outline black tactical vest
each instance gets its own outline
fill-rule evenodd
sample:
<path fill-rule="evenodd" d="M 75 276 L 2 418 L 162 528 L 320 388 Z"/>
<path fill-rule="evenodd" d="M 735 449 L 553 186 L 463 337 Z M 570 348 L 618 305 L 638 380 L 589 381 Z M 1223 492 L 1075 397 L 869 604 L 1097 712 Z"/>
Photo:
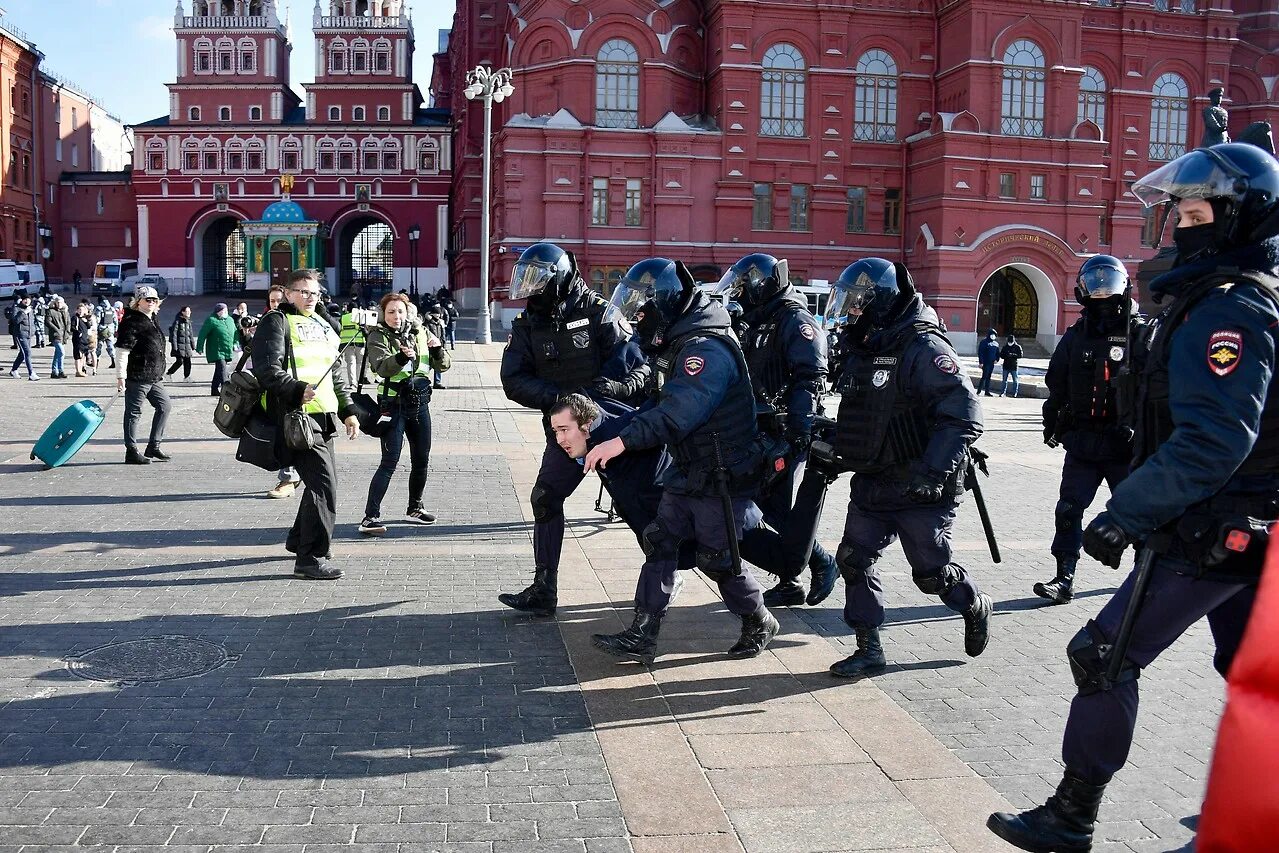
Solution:
<path fill-rule="evenodd" d="M 717 435 L 724 462 L 734 476 L 734 492 L 758 486 L 747 481 L 759 474 L 760 452 L 756 422 L 754 397 L 747 367 L 736 338 L 727 332 L 697 330 L 673 341 L 664 353 L 654 360 L 656 381 L 659 389 L 682 363 L 681 351 L 692 338 L 709 337 L 720 341 L 738 365 L 740 375 L 707 421 L 669 448 L 674 462 L 687 479 L 689 490 L 710 492 L 715 482 L 716 463 L 713 436 Z"/>
<path fill-rule="evenodd" d="M 1279 307 L 1278 281 L 1262 274 L 1235 272 L 1229 275 L 1219 274 L 1191 288 L 1157 316 L 1142 340 L 1148 351 L 1143 354 L 1141 374 L 1138 378 L 1136 440 L 1134 468 L 1150 457 L 1172 434 L 1174 427 L 1169 404 L 1169 366 L 1171 338 L 1193 306 L 1217 287 L 1246 279 L 1256 284 L 1259 291 Z M 1251 451 L 1237 470 L 1235 475 L 1279 474 L 1279 392 L 1273 380 L 1268 389 L 1261 417 L 1259 435 Z"/>
<path fill-rule="evenodd" d="M 786 353 L 786 343 L 781 336 L 781 325 L 791 316 L 804 308 L 789 300 L 782 300 L 782 304 L 761 322 L 751 324 L 743 340 L 742 349 L 751 377 L 755 395 L 760 402 L 778 408 L 785 408 L 785 401 L 780 398 L 791 384 Z"/>
<path fill-rule="evenodd" d="M 594 296 L 586 305 L 567 318 L 552 318 L 524 313 L 523 319 L 529 327 L 537 377 L 552 382 L 567 392 L 587 385 L 600 375 L 602 364 L 607 354 L 601 353 L 598 343 L 599 333 L 607 303 Z"/>
<path fill-rule="evenodd" d="M 835 448 L 844 469 L 857 473 L 876 473 L 922 458 L 930 436 L 926 413 L 911 400 L 905 389 L 905 378 L 902 374 L 903 355 L 920 334 L 935 334 L 946 340 L 936 327 L 929 326 L 901 336 L 890 349 L 875 353 L 859 353 L 845 362 L 842 380 L 842 396 L 838 411 Z"/>
<path fill-rule="evenodd" d="M 1087 320 L 1081 320 L 1077 328 L 1080 333 L 1075 341 L 1069 366 L 1069 385 L 1068 404 L 1075 427 L 1099 428 L 1115 424 L 1118 420 L 1116 385 L 1129 348 L 1129 337 L 1121 332 L 1117 334 L 1089 334 Z"/>

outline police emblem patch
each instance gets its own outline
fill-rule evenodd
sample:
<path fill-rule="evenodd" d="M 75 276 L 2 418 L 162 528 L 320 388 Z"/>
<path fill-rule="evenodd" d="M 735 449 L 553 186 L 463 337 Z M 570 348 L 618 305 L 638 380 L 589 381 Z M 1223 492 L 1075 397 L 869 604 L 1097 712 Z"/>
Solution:
<path fill-rule="evenodd" d="M 1207 347 L 1207 361 L 1212 372 L 1218 376 L 1226 376 L 1233 372 L 1238 365 L 1242 352 L 1242 335 L 1238 332 L 1227 330 L 1218 330 L 1211 335 Z"/>
<path fill-rule="evenodd" d="M 935 366 L 942 372 L 951 375 L 959 373 L 959 366 L 952 357 L 946 354 L 940 354 L 934 360 Z"/>
<path fill-rule="evenodd" d="M 872 385 L 877 388 L 882 388 L 887 384 L 889 377 L 889 371 L 885 370 L 876 370 L 872 376 Z"/>
<path fill-rule="evenodd" d="M 590 343 L 590 335 L 589 330 L 575 331 L 572 337 L 572 342 L 574 347 L 580 349 L 587 349 Z"/>
<path fill-rule="evenodd" d="M 1122 361 L 1124 357 L 1124 348 L 1120 346 L 1111 346 L 1109 354 L 1109 360 L 1116 362 Z"/>
<path fill-rule="evenodd" d="M 813 326 L 806 324 L 801 324 L 800 332 L 803 337 L 811 341 L 815 339 L 816 331 Z"/>
<path fill-rule="evenodd" d="M 688 356 L 684 362 L 684 370 L 690 376 L 696 376 L 701 372 L 704 366 L 704 361 L 701 357 L 695 356 Z"/>

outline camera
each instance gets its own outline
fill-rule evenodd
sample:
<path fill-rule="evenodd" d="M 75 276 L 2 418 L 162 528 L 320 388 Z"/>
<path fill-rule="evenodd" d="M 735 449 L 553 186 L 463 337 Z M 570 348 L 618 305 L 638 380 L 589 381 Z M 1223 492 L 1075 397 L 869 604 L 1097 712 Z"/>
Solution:
<path fill-rule="evenodd" d="M 379 315 L 376 309 L 353 308 L 351 312 L 354 324 L 362 327 L 369 326 L 375 326 L 379 321 Z"/>
<path fill-rule="evenodd" d="M 255 327 L 259 322 L 261 318 L 261 315 L 246 314 L 240 317 L 238 320 L 239 327 L 243 330 L 249 330 Z"/>

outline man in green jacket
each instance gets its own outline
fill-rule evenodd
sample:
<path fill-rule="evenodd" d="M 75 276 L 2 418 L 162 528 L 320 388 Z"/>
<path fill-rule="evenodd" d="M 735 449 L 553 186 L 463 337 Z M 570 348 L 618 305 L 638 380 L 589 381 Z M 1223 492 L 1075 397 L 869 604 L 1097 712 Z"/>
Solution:
<path fill-rule="evenodd" d="M 211 396 L 218 396 L 227 372 L 227 365 L 233 356 L 236 337 L 236 322 L 230 317 L 225 303 L 217 303 L 214 313 L 205 320 L 198 335 L 196 349 L 204 354 L 207 361 L 215 365 L 211 386 Z"/>

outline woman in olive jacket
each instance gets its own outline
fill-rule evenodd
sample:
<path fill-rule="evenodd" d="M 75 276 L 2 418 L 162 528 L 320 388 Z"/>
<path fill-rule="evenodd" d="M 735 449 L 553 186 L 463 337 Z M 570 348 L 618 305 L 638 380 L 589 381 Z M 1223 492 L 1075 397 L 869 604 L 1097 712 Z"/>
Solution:
<path fill-rule="evenodd" d="M 45 317 L 45 325 L 49 340 L 54 349 L 51 366 L 50 378 L 59 379 L 68 378 L 63 369 L 64 349 L 64 344 L 71 342 L 71 317 L 65 301 L 60 296 L 55 294 L 51 299 Z"/>

